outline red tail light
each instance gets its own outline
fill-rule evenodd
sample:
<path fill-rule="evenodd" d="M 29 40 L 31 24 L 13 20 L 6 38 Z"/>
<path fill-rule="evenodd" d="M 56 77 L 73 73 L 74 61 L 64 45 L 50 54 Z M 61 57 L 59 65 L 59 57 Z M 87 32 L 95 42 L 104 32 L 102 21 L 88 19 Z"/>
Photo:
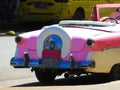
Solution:
<path fill-rule="evenodd" d="M 15 41 L 18 45 L 19 44 L 22 43 L 22 39 L 23 41 L 22 37 L 18 36 L 16 36 Z"/>
<path fill-rule="evenodd" d="M 94 40 L 92 39 L 87 39 L 86 43 L 87 43 L 88 46 L 92 46 L 94 44 Z"/>

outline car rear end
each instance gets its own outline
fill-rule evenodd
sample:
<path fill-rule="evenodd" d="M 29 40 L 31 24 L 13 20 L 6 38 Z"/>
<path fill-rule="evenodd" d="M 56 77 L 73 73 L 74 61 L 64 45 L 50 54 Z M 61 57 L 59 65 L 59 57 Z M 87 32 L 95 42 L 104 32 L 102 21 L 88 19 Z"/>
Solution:
<path fill-rule="evenodd" d="M 55 76 L 60 75 L 63 73 L 68 72 L 74 74 L 79 75 L 83 73 L 89 73 L 84 71 L 89 68 L 95 68 L 96 63 L 92 57 L 92 53 L 100 48 L 102 48 L 103 44 L 102 46 L 94 46 L 95 39 L 94 38 L 102 34 L 103 32 L 107 33 L 110 31 L 105 31 L 101 29 L 106 28 L 102 26 L 102 27 L 100 26 L 104 24 L 103 22 L 83 21 L 73 21 L 70 20 L 66 21 L 62 21 L 58 24 L 45 27 L 42 29 L 41 30 L 27 33 L 17 36 L 15 40 L 16 40 L 17 44 L 16 51 L 14 58 L 11 59 L 11 65 L 14 67 L 19 67 L 28 68 L 28 67 L 32 68 L 32 71 L 35 71 L 37 77 L 39 81 L 47 81 L 46 78 L 49 80 L 50 79 L 52 80 L 56 77 L 48 77 L 51 76 Z M 97 28 L 97 23 L 99 24 Z M 93 27 L 90 26 L 93 25 Z M 22 42 L 21 40 L 22 38 Z"/>

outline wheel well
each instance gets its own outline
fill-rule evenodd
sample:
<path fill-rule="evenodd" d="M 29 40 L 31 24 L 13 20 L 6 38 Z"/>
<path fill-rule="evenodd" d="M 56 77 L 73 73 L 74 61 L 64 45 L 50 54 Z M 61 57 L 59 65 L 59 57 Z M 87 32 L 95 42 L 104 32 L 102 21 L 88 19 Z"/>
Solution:
<path fill-rule="evenodd" d="M 74 18 L 76 13 L 77 13 L 79 10 L 81 14 L 82 13 L 83 19 L 85 19 L 85 12 L 84 8 L 80 7 L 78 7 L 75 11 L 74 15 L 73 19 Z"/>
<path fill-rule="evenodd" d="M 120 63 L 116 63 L 118 64 L 114 64 L 111 68 L 110 73 L 114 67 L 118 65 L 120 65 Z"/>
<path fill-rule="evenodd" d="M 76 11 L 79 10 L 84 13 L 85 13 L 84 8 L 80 7 L 79 6 L 76 10 Z"/>

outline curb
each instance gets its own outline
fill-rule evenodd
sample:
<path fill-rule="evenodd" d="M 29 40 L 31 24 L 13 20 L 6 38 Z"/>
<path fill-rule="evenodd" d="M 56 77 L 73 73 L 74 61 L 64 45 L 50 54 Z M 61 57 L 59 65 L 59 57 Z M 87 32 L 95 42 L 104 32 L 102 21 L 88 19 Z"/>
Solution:
<path fill-rule="evenodd" d="M 0 36 L 6 36 L 8 34 L 4 33 L 0 33 Z"/>
<path fill-rule="evenodd" d="M 9 32 L 1 33 L 0 32 L 0 36 L 16 36 L 18 34 L 14 31 L 7 31 Z"/>

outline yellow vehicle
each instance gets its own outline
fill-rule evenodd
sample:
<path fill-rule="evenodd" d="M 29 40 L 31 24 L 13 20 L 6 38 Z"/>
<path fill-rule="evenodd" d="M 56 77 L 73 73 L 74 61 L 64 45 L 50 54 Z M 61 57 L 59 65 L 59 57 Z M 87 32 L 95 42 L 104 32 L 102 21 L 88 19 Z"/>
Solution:
<path fill-rule="evenodd" d="M 56 22 L 61 20 L 68 19 L 81 20 L 88 19 L 90 15 L 91 8 L 97 4 L 110 3 L 120 3 L 120 1 L 118 0 L 20 0 L 20 8 L 21 6 L 20 13 L 20 18 L 24 20 L 31 21 L 54 21 Z"/>

